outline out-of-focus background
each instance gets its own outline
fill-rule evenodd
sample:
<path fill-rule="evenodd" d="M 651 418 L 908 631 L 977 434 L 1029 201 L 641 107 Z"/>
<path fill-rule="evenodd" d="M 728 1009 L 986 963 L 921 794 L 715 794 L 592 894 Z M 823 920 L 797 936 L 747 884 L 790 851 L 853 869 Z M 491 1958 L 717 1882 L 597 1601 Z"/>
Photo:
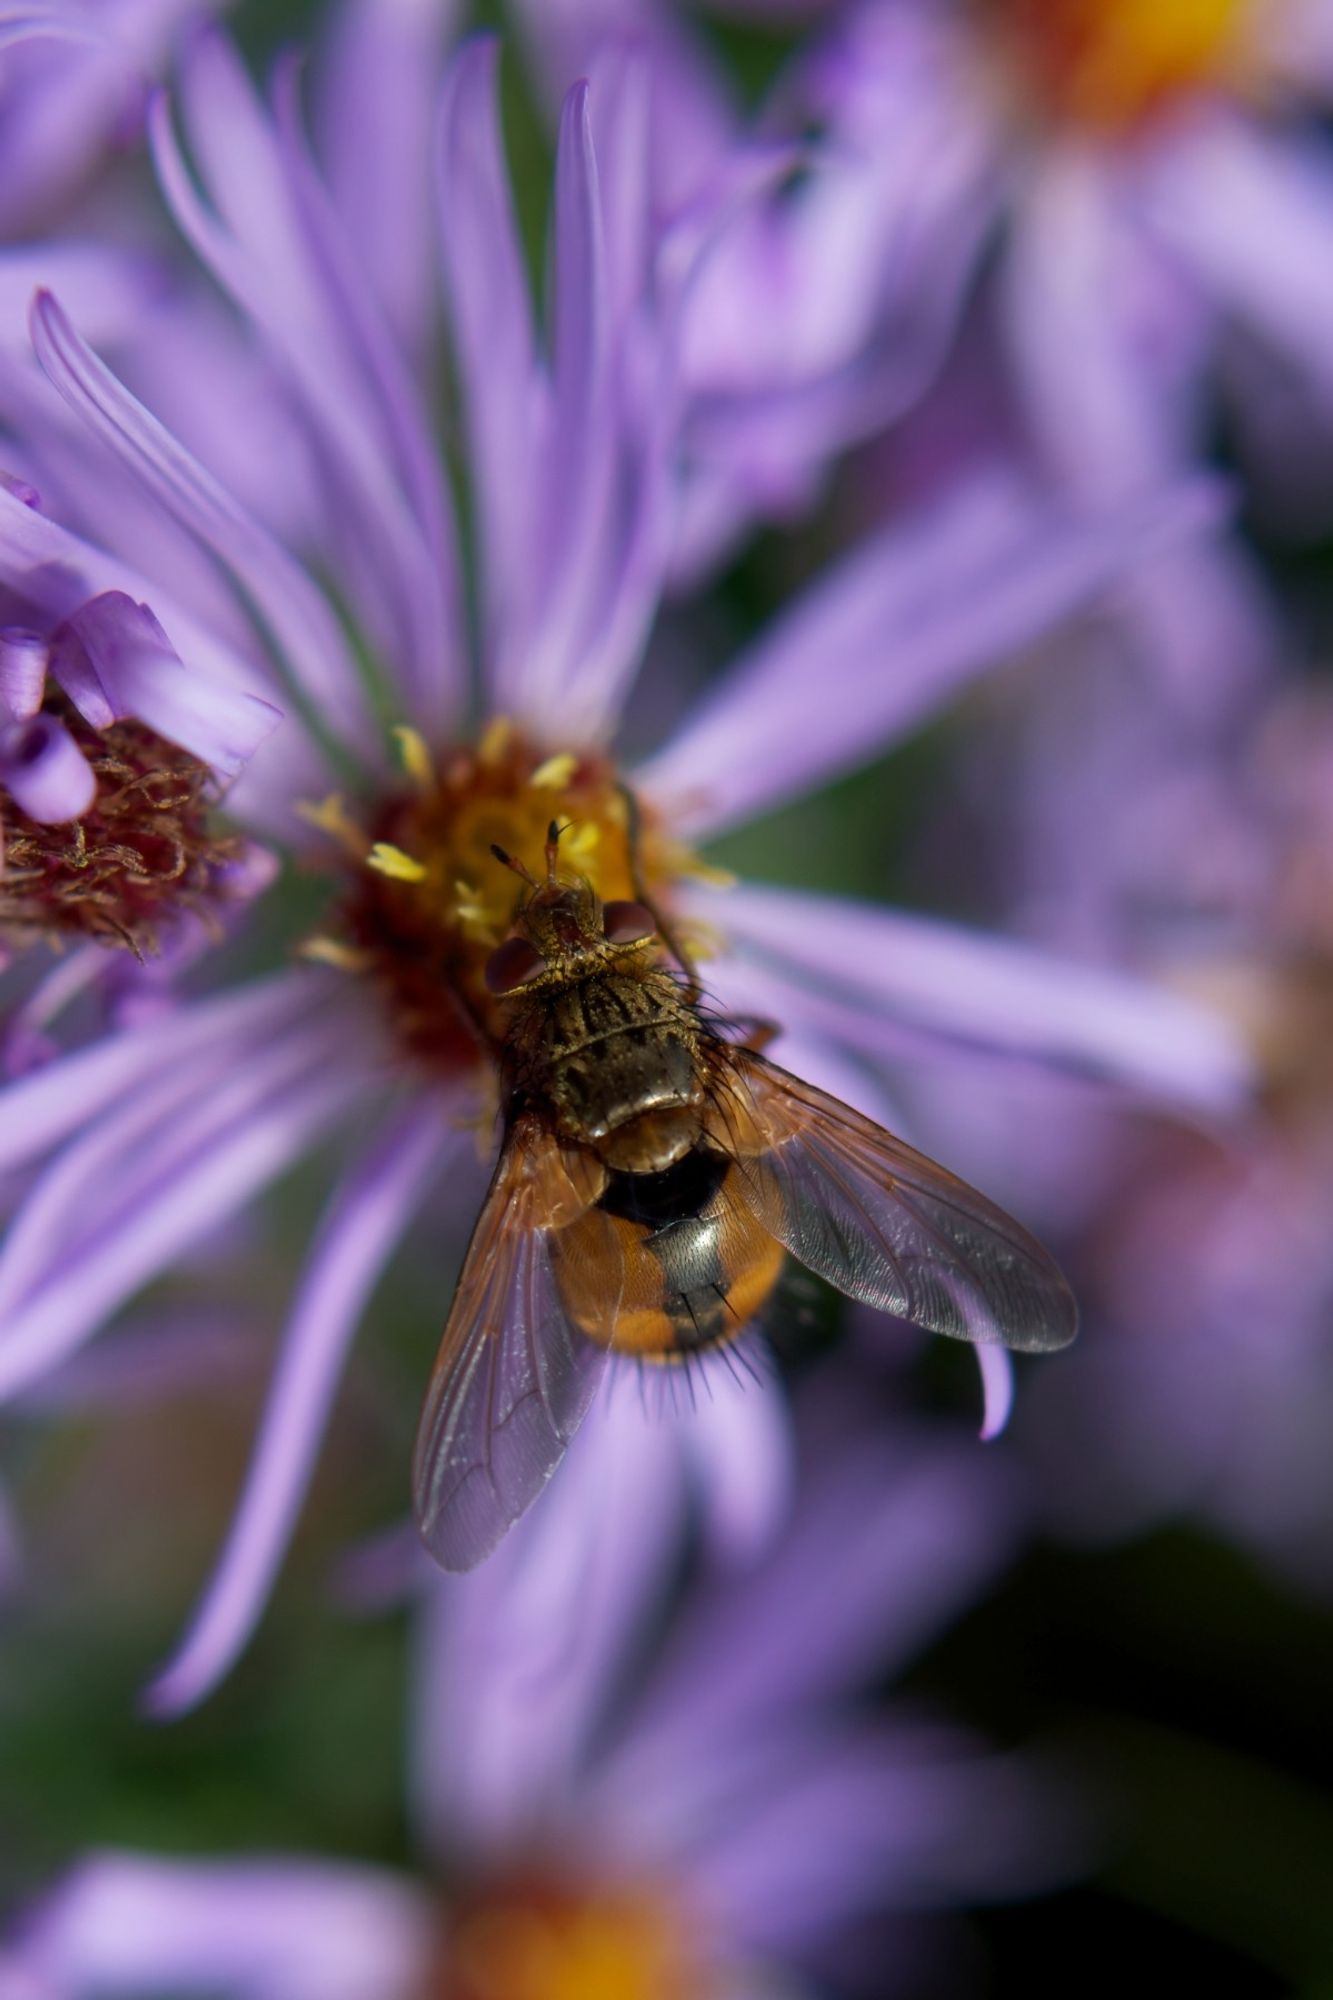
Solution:
<path fill-rule="evenodd" d="M 1118 1100 L 1096 1079 L 981 1061 L 896 1077 L 919 1138 L 1028 1219 L 1059 1252 L 1084 1307 L 1080 1345 L 1050 1362 L 1020 1362 L 1014 1420 L 988 1453 L 1018 1496 L 1012 1559 L 872 1699 L 946 1716 L 1002 1750 L 1024 1748 L 1059 1791 L 1068 1814 L 1032 1895 L 952 1914 L 948 1972 L 921 1973 L 921 1990 L 1015 1994 L 1092 1978 L 1320 1999 L 1333 1993 L 1333 1616 L 1333 845 L 1333 511 L 1326 444 L 1306 429 L 1301 479 L 1282 489 L 1288 364 L 1235 314 L 1218 368 L 1180 390 L 1199 449 L 1238 525 L 1226 537 L 1262 640 L 1246 693 L 1224 702 L 1229 606 L 1159 707 L 1106 621 L 1085 623 L 983 682 L 873 767 L 715 844 L 709 858 L 751 880 L 854 895 L 1015 932 L 1217 1003 L 1251 1036 L 1259 1068 L 1255 1104 L 1232 1130 Z M 17 1910 L 89 1847 L 185 1856 L 287 1852 L 414 1868 L 411 1615 L 364 1552 L 367 1537 L 400 1517 L 420 1383 L 449 1298 L 459 1245 L 423 1224 L 394 1263 L 340 1399 L 293 1552 L 254 1645 L 198 1712 L 166 1725 L 144 1718 L 138 1696 L 216 1553 L 245 1465 L 292 1269 L 326 1183 L 312 1166 L 142 1303 L 114 1355 L 89 1351 L 45 1413 L 38 1397 L 7 1417 L 3 1533 L 15 1547 L 0 1644 L 0 1895 Z M 1022 288 L 1028 244 L 1017 206 L 968 280 L 969 305 L 924 398 L 848 445 L 781 519 L 760 519 L 659 622 L 645 702 L 677 703 L 865 526 L 1021 421 L 995 390 L 1005 287 Z M 969 1434 L 978 1392 L 967 1352 L 883 1339 L 882 1327 L 812 1284 L 784 1289 L 771 1333 L 797 1405 L 842 1372 L 859 1380 L 859 1409 Z M 682 10 L 741 108 L 762 107 L 837 9 L 763 7 Z M 554 154 L 542 88 L 507 11 L 493 4 L 473 16 L 507 36 L 503 93 L 521 221 L 538 262 Z M 247 0 L 230 21 L 255 66 L 324 25 L 319 6 Z M 1333 175 L 1320 163 L 1302 198 L 1333 205 Z M 845 1991 L 881 1990 L 854 1950 Z M 1272 419 L 1257 450 L 1243 429 L 1254 406 Z M 1060 301 L 1031 292 L 1055 339 Z M 1312 111 L 1301 144 L 1331 140 Z"/>

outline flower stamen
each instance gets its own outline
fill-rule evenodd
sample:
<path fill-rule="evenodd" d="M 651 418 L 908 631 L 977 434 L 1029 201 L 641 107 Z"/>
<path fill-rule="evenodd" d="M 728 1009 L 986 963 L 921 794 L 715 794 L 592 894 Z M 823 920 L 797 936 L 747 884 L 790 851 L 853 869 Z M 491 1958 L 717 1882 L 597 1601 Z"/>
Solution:
<path fill-rule="evenodd" d="M 93 778 L 86 806 L 74 818 L 52 821 L 30 818 L 11 795 L 0 795 L 5 854 L 0 886 L 0 934 L 7 946 L 25 947 L 41 938 L 58 946 L 72 938 L 90 938 L 127 949 L 142 958 L 158 951 L 163 927 L 185 912 L 213 921 L 212 905 L 226 894 L 225 877 L 242 852 L 242 842 L 210 830 L 215 778 L 206 765 L 141 723 L 127 719 L 96 731 L 61 694 L 50 694 L 43 709 L 82 756 Z"/>

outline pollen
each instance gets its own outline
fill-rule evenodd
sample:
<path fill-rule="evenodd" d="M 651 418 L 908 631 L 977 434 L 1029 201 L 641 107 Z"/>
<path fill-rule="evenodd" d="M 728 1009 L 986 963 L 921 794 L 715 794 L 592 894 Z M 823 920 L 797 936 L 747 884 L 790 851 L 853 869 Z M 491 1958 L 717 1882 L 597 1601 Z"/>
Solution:
<path fill-rule="evenodd" d="M 544 761 L 533 773 L 530 782 L 534 788 L 559 791 L 569 784 L 578 767 L 578 759 L 571 753 L 558 753 Z"/>
<path fill-rule="evenodd" d="M 523 889 L 513 871 L 495 857 L 497 847 L 540 874 L 549 825 L 558 823 L 560 867 L 589 881 L 603 900 L 634 899 L 640 890 L 669 905 L 671 884 L 693 858 L 668 840 L 650 814 L 635 811 L 636 851 L 631 855 L 631 813 L 624 789 L 607 757 L 534 746 L 505 717 L 492 720 L 474 745 L 429 746 L 413 730 L 398 733 L 406 781 L 398 792 L 363 805 L 331 799 L 305 809 L 305 817 L 327 835 L 346 886 L 333 923 L 325 922 L 305 953 L 345 970 L 361 970 L 377 986 L 400 1046 L 436 1071 L 475 1067 L 481 1049 L 500 1028 L 496 1002 L 483 977 L 489 955 L 510 934 Z"/>
<path fill-rule="evenodd" d="M 435 783 L 435 772 L 429 748 L 425 740 L 415 728 L 400 724 L 392 730 L 404 770 L 421 791 L 429 791 Z"/>
<path fill-rule="evenodd" d="M 429 868 L 401 849 L 387 842 L 375 842 L 366 858 L 366 865 L 392 880 L 404 882 L 420 883 L 429 879 Z"/>
<path fill-rule="evenodd" d="M 57 947 L 86 939 L 125 949 L 142 958 L 156 954 L 170 925 L 188 913 L 214 922 L 215 906 L 225 895 L 225 877 L 242 852 L 242 843 L 213 831 L 214 779 L 207 766 L 140 723 L 124 720 L 99 733 L 60 694 L 50 695 L 44 709 L 58 718 L 92 769 L 96 787 L 88 807 L 77 819 L 53 824 L 30 820 L 8 795 L 0 795 L 4 859 L 0 882 L 0 939 L 6 949 L 24 948 L 41 939 Z"/>
<path fill-rule="evenodd" d="M 982 9 L 1008 47 L 1029 96 L 1048 113 L 1095 133 L 1110 135 L 1136 128 L 1185 98 L 1200 91 L 1242 91 L 1256 69 L 1256 0 L 980 0 Z"/>

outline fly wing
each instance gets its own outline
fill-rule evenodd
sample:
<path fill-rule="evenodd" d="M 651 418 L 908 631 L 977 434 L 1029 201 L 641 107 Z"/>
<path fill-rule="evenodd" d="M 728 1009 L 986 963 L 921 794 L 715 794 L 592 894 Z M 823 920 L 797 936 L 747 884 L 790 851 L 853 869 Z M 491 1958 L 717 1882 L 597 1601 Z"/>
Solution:
<path fill-rule="evenodd" d="M 746 1050 L 728 1051 L 729 1078 L 720 1086 L 718 1131 L 737 1162 L 739 1191 L 763 1225 L 797 1260 L 845 1294 L 940 1334 L 1030 1351 L 1055 1350 L 1073 1339 L 1078 1322 L 1074 1298 L 1055 1261 L 1017 1222 L 963 1181 L 835 1099 Z"/>
<path fill-rule="evenodd" d="M 570 1220 L 572 1187 L 557 1143 L 533 1123 L 521 1122 L 509 1136 L 472 1237 L 423 1406 L 413 1463 L 414 1503 L 420 1534 L 444 1569 L 465 1571 L 489 1554 L 549 1480 L 590 1405 L 606 1359 L 606 1348 L 572 1327 L 557 1288 L 552 1260 L 552 1219 Z"/>

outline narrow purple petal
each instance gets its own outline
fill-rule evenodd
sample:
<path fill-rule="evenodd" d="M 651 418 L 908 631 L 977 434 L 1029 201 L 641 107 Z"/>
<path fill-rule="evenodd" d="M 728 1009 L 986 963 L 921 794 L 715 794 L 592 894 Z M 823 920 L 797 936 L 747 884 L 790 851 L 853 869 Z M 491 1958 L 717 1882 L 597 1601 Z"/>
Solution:
<path fill-rule="evenodd" d="M 536 372 L 535 334 L 499 126 L 497 91 L 498 44 L 488 37 L 465 43 L 446 73 L 440 116 L 439 191 L 441 221 L 440 249 L 446 300 L 463 388 L 464 414 L 476 487 L 486 599 L 486 625 L 492 653 L 500 641 L 501 624 L 511 622 L 533 589 L 536 430 L 544 387 Z"/>
<path fill-rule="evenodd" d="M 541 459 L 534 549 L 536 614 L 530 631 L 510 634 L 510 653 L 495 666 L 501 700 L 540 727 L 555 719 L 580 656 L 580 644 L 603 588 L 607 516 L 619 414 L 608 366 L 610 306 L 599 180 L 585 82 L 572 89 L 563 108 L 557 151 L 548 312 L 552 346 L 550 426 Z M 582 718 L 567 718 L 564 727 L 578 732 Z"/>
<path fill-rule="evenodd" d="M 401 487 L 401 524 L 394 543 L 400 569 L 394 595 L 399 614 L 391 658 L 418 725 L 433 734 L 457 727 L 467 694 L 459 608 L 460 592 L 452 518 L 438 442 L 408 367 L 365 285 L 365 276 L 310 159 L 300 116 L 297 66 L 289 61 L 278 73 L 275 116 L 278 156 L 315 271 L 341 324 L 382 434 L 384 452 Z"/>
<path fill-rule="evenodd" d="M 1000 1436 L 1006 1427 L 1012 1410 L 1014 1395 L 1014 1374 L 1012 1361 L 1007 1351 L 993 1342 L 979 1342 L 974 1349 L 982 1382 L 984 1409 L 980 1437 L 986 1443 Z"/>
<path fill-rule="evenodd" d="M 419 1990 L 428 1965 L 435 1920 L 426 1898 L 404 1879 L 368 1867 L 267 1856 L 243 1861 L 191 1862 L 104 1851 L 92 1854 L 30 1915 L 19 1931 L 18 1963 L 26 1977 L 38 1982 L 30 2000 L 173 1992 L 226 1994 L 228 2000 L 378 2000 Z"/>
<path fill-rule="evenodd" d="M 260 1052 L 235 1046 L 205 1092 L 196 1069 L 157 1080 L 58 1158 L 19 1210 L 0 1256 L 0 1396 L 11 1395 L 78 1348 L 131 1294 L 224 1220 L 296 1158 L 364 1087 L 364 1078 L 343 1062 L 348 1024 L 326 1018 Z"/>
<path fill-rule="evenodd" d="M 191 144 L 217 213 L 207 208 L 194 185 L 163 100 L 155 106 L 149 129 L 162 190 L 183 232 L 271 349 L 304 414 L 325 479 L 331 532 L 344 588 L 409 690 L 421 670 L 412 648 L 422 647 L 434 704 L 457 696 L 458 652 L 443 493 L 405 370 L 364 291 L 357 293 L 355 264 L 314 176 L 297 133 L 290 72 L 280 86 L 280 129 L 274 130 L 235 52 L 215 33 L 198 37 L 183 68 L 181 94 Z M 436 631 L 424 632 L 434 605 Z"/>
<path fill-rule="evenodd" d="M 535 58 L 539 86 L 554 109 L 575 79 L 591 74 L 607 51 L 632 47 L 653 84 L 653 180 L 663 212 L 673 213 L 696 192 L 733 140 L 737 119 L 724 66 L 712 59 L 705 38 L 685 25 L 674 6 L 655 0 L 543 0 L 514 0 L 511 11 Z"/>
<path fill-rule="evenodd" d="M 107 963 L 101 945 L 92 942 L 65 953 L 8 1014 L 0 1038 L 5 1076 L 14 1079 L 56 1060 L 59 1048 L 47 1032 L 60 1013 L 90 987 L 95 986 Z"/>
<path fill-rule="evenodd" d="M 176 1715 L 201 1700 L 227 1672 L 247 1642 L 267 1600 L 305 1494 L 348 1346 L 385 1264 L 424 1198 L 450 1136 L 447 1109 L 434 1098 L 398 1117 L 346 1177 L 327 1212 L 292 1313 L 243 1492 L 222 1554 L 183 1643 L 144 1695 L 146 1707 L 158 1715 Z"/>
<path fill-rule="evenodd" d="M 334 730 L 363 753 L 375 741 L 374 723 L 362 694 L 357 669 L 332 609 L 303 569 L 233 497 L 133 398 L 76 334 L 53 296 L 40 293 L 33 309 L 32 334 L 38 357 L 53 384 L 96 433 L 138 476 L 163 505 L 226 564 L 268 621 L 296 679 Z"/>
<path fill-rule="evenodd" d="M 35 715 L 41 707 L 44 695 L 47 663 L 47 641 L 42 635 L 17 627 L 0 631 L 0 705 L 14 717 L 20 719 Z"/>
<path fill-rule="evenodd" d="M 1221 1017 L 1166 990 L 1012 940 L 868 904 L 753 887 L 717 895 L 694 891 L 693 904 L 773 968 L 775 981 L 809 988 L 812 1014 L 836 1023 L 842 1039 L 870 1056 L 892 1052 L 895 1028 L 903 1025 L 978 1047 L 1063 1064 L 1214 1113 L 1234 1112 L 1245 1102 L 1252 1070 L 1240 1037 Z"/>
<path fill-rule="evenodd" d="M 258 1045 L 281 1028 L 290 1016 L 310 1006 L 313 987 L 307 975 L 285 974 L 215 1000 L 186 1005 L 164 1022 L 111 1034 L 9 1086 L 0 1097 L 0 1175 L 27 1165 L 81 1126 L 88 1125 L 118 1097 L 151 1079 L 157 1071 L 178 1063 L 194 1072 L 214 1058 L 217 1047 Z"/>
<path fill-rule="evenodd" d="M 696 836 L 748 819 L 875 755 L 923 720 L 968 682 L 1123 583 L 1163 550 L 1213 524 L 1221 502 L 1217 489 L 1199 484 L 1110 518 L 1087 520 L 1044 502 L 1014 482 L 992 476 L 878 536 L 807 593 L 725 674 L 677 737 L 639 772 L 638 782 L 684 831 Z"/>
<path fill-rule="evenodd" d="M 317 80 L 314 128 L 331 194 L 351 246 L 397 337 L 412 356 L 424 358 L 431 329 L 434 289 L 430 166 L 440 64 L 462 12 L 457 0 L 404 0 L 388 10 L 376 0 L 340 0 L 325 35 Z"/>
<path fill-rule="evenodd" d="M 0 729 L 0 779 L 19 807 L 32 821 L 55 824 L 77 819 L 89 809 L 96 794 L 96 777 L 62 722 L 50 715 L 40 714 Z"/>

